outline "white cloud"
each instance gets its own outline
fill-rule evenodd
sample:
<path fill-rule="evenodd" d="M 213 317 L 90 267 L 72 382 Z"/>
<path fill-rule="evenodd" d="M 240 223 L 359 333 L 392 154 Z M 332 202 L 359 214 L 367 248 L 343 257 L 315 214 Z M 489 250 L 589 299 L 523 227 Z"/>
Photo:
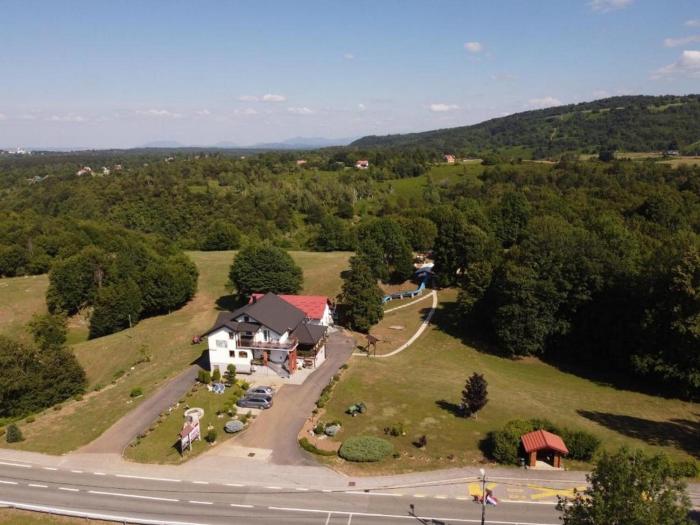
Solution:
<path fill-rule="evenodd" d="M 266 94 L 262 96 L 261 100 L 264 102 L 283 102 L 287 100 L 287 97 L 282 95 L 274 94 Z"/>
<path fill-rule="evenodd" d="M 550 96 L 546 96 L 541 98 L 535 98 L 528 100 L 527 107 L 538 109 L 562 105 L 562 102 L 558 99 L 554 97 Z"/>
<path fill-rule="evenodd" d="M 475 54 L 480 53 L 483 49 L 483 45 L 479 42 L 474 41 L 470 42 L 466 42 L 463 47 L 469 52 Z"/>
<path fill-rule="evenodd" d="M 354 60 L 355 57 L 353 53 L 345 53 L 343 56 L 344 59 L 349 60 Z"/>
<path fill-rule="evenodd" d="M 299 115 L 309 115 L 315 113 L 315 111 L 307 107 L 291 107 L 287 108 L 288 112 Z"/>
<path fill-rule="evenodd" d="M 432 112 L 447 112 L 459 109 L 459 106 L 454 104 L 438 103 L 433 103 L 429 105 L 429 110 Z"/>
<path fill-rule="evenodd" d="M 68 114 L 70 115 L 52 115 L 45 120 L 53 122 L 66 122 L 79 123 L 86 122 L 88 118 L 78 115 Z"/>
<path fill-rule="evenodd" d="M 196 112 L 196 114 L 200 116 L 207 116 L 211 115 L 211 112 L 207 109 L 203 109 Z"/>
<path fill-rule="evenodd" d="M 357 105 L 357 109 L 360 111 L 365 111 L 366 109 L 366 105 L 362 103 L 360 103 Z"/>
<path fill-rule="evenodd" d="M 689 19 L 691 20 L 687 20 L 684 25 L 688 27 L 700 27 L 700 19 Z"/>
<path fill-rule="evenodd" d="M 700 51 L 694 50 L 684 50 L 679 59 L 672 63 L 659 69 L 652 74 L 652 78 L 656 79 L 680 76 L 686 76 L 694 78 L 700 78 Z"/>
<path fill-rule="evenodd" d="M 136 111 L 136 114 L 144 116 L 160 118 L 171 118 L 173 119 L 182 118 L 182 114 L 163 109 L 149 109 L 147 110 L 140 110 Z"/>
<path fill-rule="evenodd" d="M 674 38 L 666 38 L 664 41 L 664 46 L 669 48 L 681 46 L 696 42 L 700 42 L 700 35 L 691 35 L 686 37 Z"/>
<path fill-rule="evenodd" d="M 634 0 L 590 0 L 589 5 L 593 11 L 604 13 L 621 9 L 625 8 L 632 4 Z"/>

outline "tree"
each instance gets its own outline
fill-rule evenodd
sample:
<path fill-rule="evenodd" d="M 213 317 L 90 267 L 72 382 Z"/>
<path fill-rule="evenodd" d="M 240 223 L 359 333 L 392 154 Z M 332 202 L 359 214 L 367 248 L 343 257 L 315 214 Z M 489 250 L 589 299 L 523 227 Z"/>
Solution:
<path fill-rule="evenodd" d="M 604 452 L 591 474 L 587 476 L 589 488 L 571 498 L 560 499 L 558 505 L 564 525 L 689 525 L 693 522 L 688 517 L 691 506 L 686 490 L 686 486 L 665 455 L 648 456 L 641 451 L 633 451 L 623 448 L 614 454 Z"/>
<path fill-rule="evenodd" d="M 110 334 L 129 327 L 137 322 L 142 310 L 142 298 L 140 290 L 134 281 L 127 280 L 116 284 L 107 286 L 100 289 L 96 298 L 93 312 L 90 318 L 90 337 L 94 338 Z"/>
<path fill-rule="evenodd" d="M 472 415 L 476 417 L 477 412 L 483 408 L 488 402 L 488 393 L 487 388 L 488 384 L 483 375 L 474 372 L 472 376 L 467 379 L 465 387 L 462 393 L 462 411 L 465 416 Z"/>
<path fill-rule="evenodd" d="M 221 379 L 221 373 L 219 369 L 220 368 L 215 368 L 211 375 L 211 380 L 218 383 Z"/>
<path fill-rule="evenodd" d="M 508 248 L 517 242 L 523 230 L 527 224 L 530 214 L 530 206 L 525 196 L 519 192 L 509 192 L 504 195 L 497 210 L 496 223 L 496 236 L 502 242 L 503 247 Z"/>
<path fill-rule="evenodd" d="M 610 162 L 614 160 L 615 158 L 615 151 L 611 149 L 601 149 L 599 152 L 598 156 L 598 160 L 602 162 Z"/>
<path fill-rule="evenodd" d="M 235 365 L 231 364 L 229 364 L 225 373 L 225 378 L 228 384 L 234 385 L 235 384 L 236 376 L 236 369 Z"/>
<path fill-rule="evenodd" d="M 232 250 L 236 249 L 240 246 L 241 234 L 237 227 L 229 222 L 221 220 L 217 220 L 207 227 L 201 245 L 201 249 L 205 251 L 226 250 Z"/>
<path fill-rule="evenodd" d="M 16 424 L 10 424 L 7 429 L 6 434 L 6 443 L 15 443 L 19 442 L 23 440 L 23 436 L 21 431 Z"/>
<path fill-rule="evenodd" d="M 55 314 L 35 314 L 28 324 L 28 328 L 33 337 L 35 343 L 43 350 L 61 348 L 65 345 L 67 334 L 67 319 L 64 313 L 60 312 Z"/>
<path fill-rule="evenodd" d="M 258 245 L 250 245 L 240 250 L 234 259 L 229 272 L 229 277 L 240 296 L 248 296 L 254 293 L 297 294 L 301 288 L 303 280 L 303 274 L 301 269 L 286 251 L 266 243 Z"/>
<path fill-rule="evenodd" d="M 351 267 L 344 279 L 341 296 L 341 300 L 344 306 L 345 319 L 351 328 L 362 332 L 366 332 L 383 317 L 382 299 L 383 295 L 371 271 L 361 258 L 353 257 L 350 262 Z"/>
<path fill-rule="evenodd" d="M 49 276 L 49 288 L 47 292 L 47 304 L 51 312 L 63 311 L 70 315 L 76 313 L 79 309 L 92 303 L 98 291 L 104 284 L 111 265 L 109 255 L 103 250 L 94 246 L 90 246 L 73 256 L 57 261 L 53 266 Z"/>

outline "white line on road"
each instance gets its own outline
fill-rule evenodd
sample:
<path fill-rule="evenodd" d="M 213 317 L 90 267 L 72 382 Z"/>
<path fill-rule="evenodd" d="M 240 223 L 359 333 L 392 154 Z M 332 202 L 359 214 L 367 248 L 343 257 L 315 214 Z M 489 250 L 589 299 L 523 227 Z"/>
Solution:
<path fill-rule="evenodd" d="M 193 504 L 206 505 L 211 505 L 214 503 L 205 501 L 190 500 L 189 503 Z"/>
<path fill-rule="evenodd" d="M 283 487 L 275 486 L 267 486 L 266 489 L 273 490 L 281 490 L 282 488 Z"/>
<path fill-rule="evenodd" d="M 8 481 L 0 480 L 0 484 L 13 485 L 18 485 L 18 483 L 13 481 Z"/>
<path fill-rule="evenodd" d="M 273 510 L 291 512 L 334 514 L 349 516 L 373 517 L 412 520 L 431 520 L 434 522 L 448 522 L 471 523 L 481 523 L 481 519 L 475 519 L 453 518 L 425 516 L 399 515 L 342 511 L 300 508 L 268 506 L 268 510 Z M 538 523 L 518 521 L 517 522 L 509 521 L 498 521 L 488 520 L 491 525 L 561 525 L 553 523 Z"/>
<path fill-rule="evenodd" d="M 329 512 L 326 520 L 325 525 L 329 525 L 332 514 Z"/>
<path fill-rule="evenodd" d="M 102 472 L 94 472 L 93 474 L 97 476 L 106 476 L 106 474 Z"/>
<path fill-rule="evenodd" d="M 305 492 L 310 490 L 307 488 L 300 487 L 296 487 L 295 490 Z"/>
<path fill-rule="evenodd" d="M 120 478 L 135 479 L 139 479 L 153 481 L 177 482 L 182 482 L 178 479 L 164 478 L 152 477 L 148 477 L 132 475 L 116 474 L 115 476 Z"/>
<path fill-rule="evenodd" d="M 443 495 L 437 495 L 433 497 L 436 499 L 447 499 L 447 496 Z"/>
<path fill-rule="evenodd" d="M 400 493 L 389 493 L 375 492 L 353 491 L 347 491 L 344 493 L 348 494 L 361 495 L 379 496 L 400 497 L 404 495 Z"/>
<path fill-rule="evenodd" d="M 44 470 L 51 471 L 56 471 L 59 469 L 52 467 L 43 467 Z"/>
<path fill-rule="evenodd" d="M 81 470 L 71 470 L 72 473 L 81 474 L 84 472 Z"/>
<path fill-rule="evenodd" d="M 209 483 L 210 482 L 202 481 L 192 481 L 193 484 L 208 485 Z"/>
<path fill-rule="evenodd" d="M 32 468 L 32 466 L 27 464 L 20 464 L 16 463 L 4 462 L 0 461 L 0 465 L 10 466 L 14 467 L 27 468 Z"/>
<path fill-rule="evenodd" d="M 237 504 L 231 503 L 230 505 L 231 507 L 242 508 L 254 508 L 254 506 L 253 505 L 245 504 Z"/>
<path fill-rule="evenodd" d="M 175 502 L 179 502 L 179 499 L 165 498 L 130 494 L 107 492 L 90 490 L 89 493 L 97 495 L 103 495 L 120 497 L 140 499 L 158 501 Z"/>
<path fill-rule="evenodd" d="M 79 489 L 67 487 L 59 487 L 58 490 L 72 492 L 79 492 Z"/>
<path fill-rule="evenodd" d="M 231 483 L 227 483 L 226 486 L 235 487 L 243 487 L 246 485 L 241 484 Z"/>
<path fill-rule="evenodd" d="M 38 488 L 48 488 L 48 486 L 46 485 L 41 484 L 37 484 L 29 483 L 28 485 L 29 487 Z"/>

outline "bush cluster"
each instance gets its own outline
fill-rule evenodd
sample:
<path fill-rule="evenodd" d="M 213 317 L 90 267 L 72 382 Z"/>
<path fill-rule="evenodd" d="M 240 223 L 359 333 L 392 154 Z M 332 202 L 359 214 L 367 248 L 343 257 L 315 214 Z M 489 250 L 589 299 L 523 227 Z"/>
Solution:
<path fill-rule="evenodd" d="M 335 456 L 337 452 L 324 450 L 320 449 L 313 444 L 305 437 L 299 439 L 299 444 L 302 448 L 308 452 L 319 455 L 324 456 Z"/>
<path fill-rule="evenodd" d="M 14 443 L 19 442 L 23 440 L 23 436 L 21 430 L 15 424 L 11 424 L 7 427 L 6 436 L 6 443 Z"/>
<path fill-rule="evenodd" d="M 342 444 L 338 453 L 344 460 L 355 462 L 375 462 L 380 461 L 393 453 L 394 449 L 393 445 L 385 439 L 372 436 L 356 436 L 346 439 Z"/>
<path fill-rule="evenodd" d="M 511 420 L 500 430 L 490 432 L 482 444 L 483 450 L 487 456 L 501 464 L 518 464 L 519 460 L 523 455 L 520 439 L 522 435 L 535 430 L 542 429 L 560 435 L 564 441 L 569 451 L 568 458 L 583 461 L 590 461 L 601 444 L 600 440 L 595 436 L 584 431 L 559 428 L 546 419 L 534 419 L 530 420 Z"/>

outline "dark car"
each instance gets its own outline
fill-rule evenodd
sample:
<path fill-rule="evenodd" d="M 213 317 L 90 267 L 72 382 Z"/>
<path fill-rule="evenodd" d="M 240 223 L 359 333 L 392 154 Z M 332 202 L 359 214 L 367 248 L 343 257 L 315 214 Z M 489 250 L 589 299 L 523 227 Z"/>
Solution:
<path fill-rule="evenodd" d="M 271 397 L 267 398 L 260 396 L 247 396 L 240 399 L 236 403 L 238 407 L 246 408 L 269 409 L 272 405 L 272 401 Z"/>

